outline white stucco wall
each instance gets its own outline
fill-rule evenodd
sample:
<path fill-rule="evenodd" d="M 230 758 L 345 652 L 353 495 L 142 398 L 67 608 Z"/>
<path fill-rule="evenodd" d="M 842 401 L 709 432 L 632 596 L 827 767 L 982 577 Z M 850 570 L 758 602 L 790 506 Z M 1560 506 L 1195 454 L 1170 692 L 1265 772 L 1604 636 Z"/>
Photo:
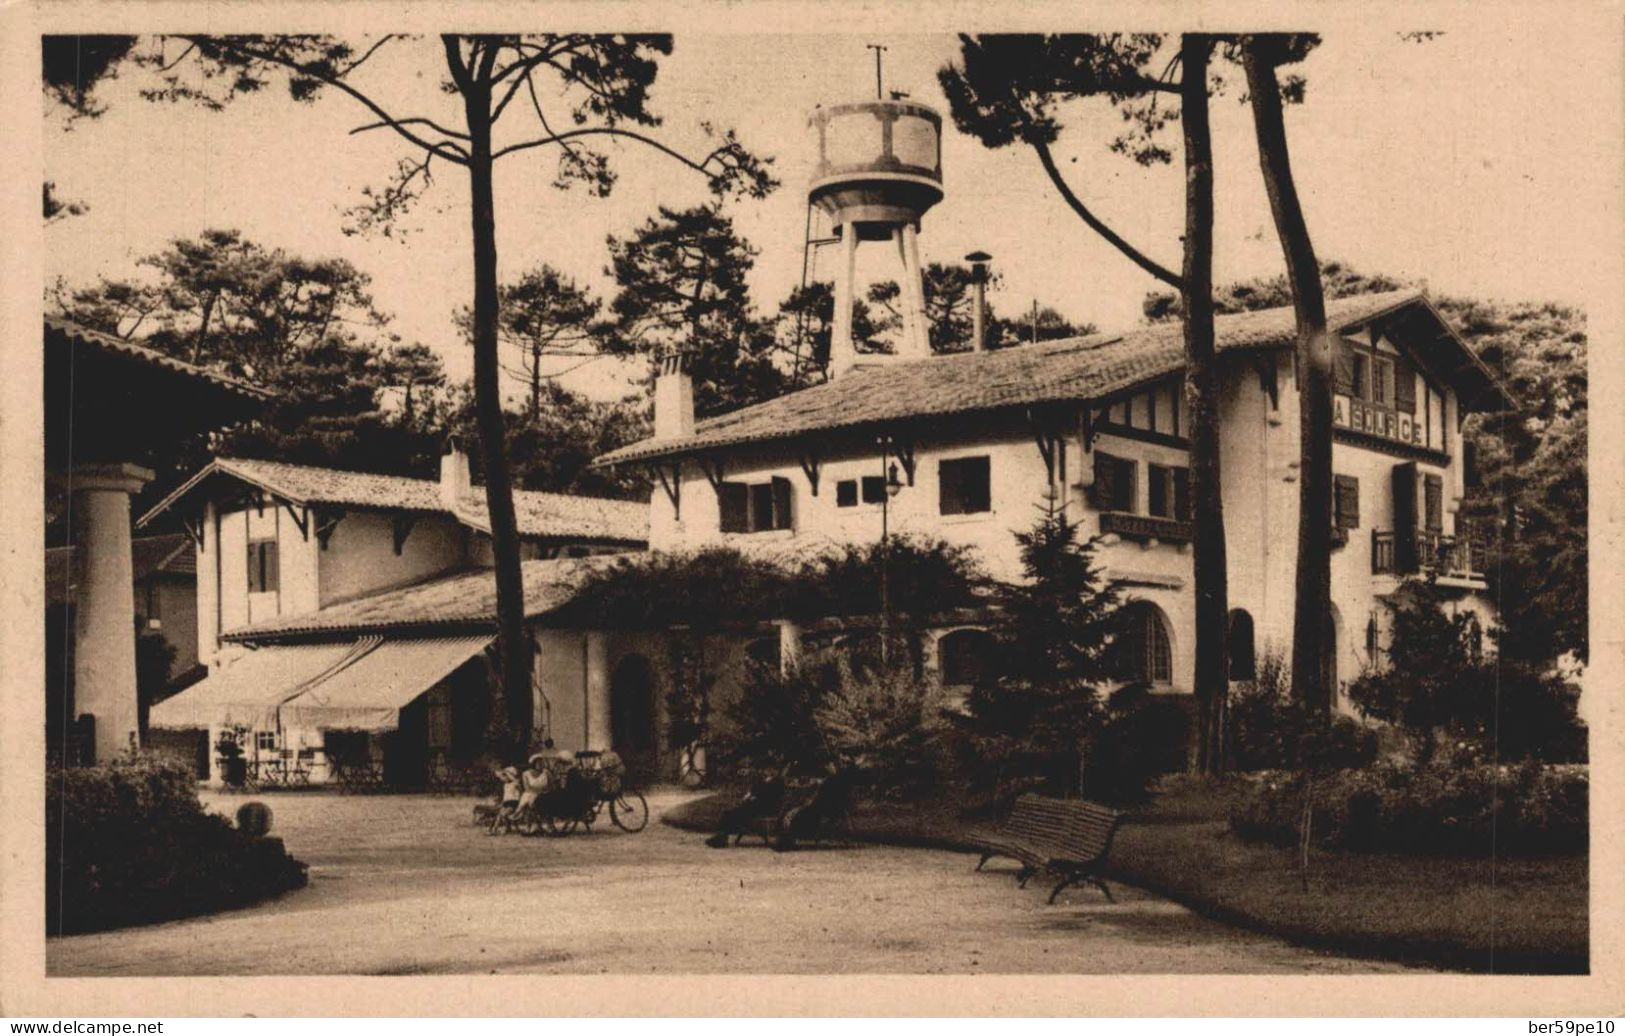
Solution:
<path fill-rule="evenodd" d="M 1250 359 L 1229 361 L 1222 380 L 1221 441 L 1230 607 L 1246 610 L 1255 622 L 1255 651 L 1287 654 L 1292 634 L 1298 502 L 1299 408 L 1291 354 L 1283 350 L 1273 357 L 1278 399 L 1273 403 Z M 1019 413 L 954 418 L 951 427 L 917 435 L 915 484 L 901 491 L 889 506 L 890 528 L 974 546 L 993 576 L 1019 578 L 1019 553 L 1013 534 L 1031 526 L 1046 499 L 1048 475 L 1031 432 Z M 665 490 L 657 483 L 651 492 L 651 544 L 657 549 L 689 549 L 708 544 L 765 545 L 876 542 L 880 535 L 880 505 L 837 508 L 835 482 L 884 473 L 880 447 L 864 442 L 824 446 L 816 497 L 793 445 L 751 444 L 723 453 L 724 479 L 749 483 L 784 477 L 793 485 L 793 530 L 723 534 L 716 493 L 696 461 L 683 462 L 679 519 Z M 1343 440 L 1334 444 L 1333 471 L 1359 480 L 1360 524 L 1331 558 L 1340 681 L 1353 678 L 1369 662 L 1364 641 L 1367 621 L 1395 582 L 1371 573 L 1371 530 L 1392 530 L 1392 469 L 1414 458 L 1419 474 L 1439 474 L 1445 482 L 1443 532 L 1455 533 L 1454 513 L 1464 486 L 1454 397 L 1428 399 L 1426 380 L 1418 373 L 1416 417 L 1425 424 L 1424 443 L 1448 445 L 1449 459 L 1404 456 Z M 1110 577 L 1125 581 L 1125 599 L 1151 601 L 1169 617 L 1175 690 L 1190 691 L 1194 679 L 1192 557 L 1187 544 L 1107 538 L 1096 556 Z M 937 464 L 946 458 L 989 455 L 992 512 L 967 516 L 939 514 Z M 1093 448 L 1138 462 L 1136 514 L 1148 512 L 1147 463 L 1186 465 L 1186 451 L 1176 446 L 1102 432 L 1094 436 Z M 1093 460 L 1084 450 L 1080 427 L 1067 435 L 1065 502 L 1087 536 L 1100 531 L 1099 516 L 1086 501 Z M 1144 393 L 1112 405 L 1110 420 L 1165 434 L 1173 431 L 1172 385 L 1156 385 L 1154 410 Z M 1461 605 L 1488 613 L 1489 602 L 1469 596 Z M 1188 419 L 1181 406 L 1181 433 L 1188 433 Z"/>
<path fill-rule="evenodd" d="M 397 556 L 394 551 L 392 517 L 386 514 L 360 512 L 347 515 L 333 529 L 327 547 L 314 553 L 319 567 L 319 606 L 414 582 L 466 565 L 467 535 L 463 526 L 448 517 L 422 516 L 412 526 Z"/>

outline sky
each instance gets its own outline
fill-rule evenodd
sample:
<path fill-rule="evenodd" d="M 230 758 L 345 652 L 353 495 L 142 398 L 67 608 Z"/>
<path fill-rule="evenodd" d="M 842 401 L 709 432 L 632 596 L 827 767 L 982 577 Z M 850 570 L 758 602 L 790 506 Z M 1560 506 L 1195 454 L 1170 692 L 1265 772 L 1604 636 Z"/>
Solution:
<path fill-rule="evenodd" d="M 1317 253 L 1367 271 L 1423 281 L 1435 293 L 1586 304 L 1581 287 L 1606 240 L 1592 229 L 1619 217 L 1578 200 L 1619 197 L 1613 139 L 1589 133 L 1584 111 L 1608 85 L 1572 46 L 1530 47 L 1525 33 L 1490 19 L 1422 43 L 1403 42 L 1389 29 L 1341 27 L 1301 67 L 1309 92 L 1286 116 L 1294 169 Z M 300 106 L 278 88 L 238 101 L 221 114 L 141 100 L 142 74 L 132 71 L 102 88 L 107 114 L 70 124 L 49 112 L 45 129 L 46 178 L 89 211 L 46 228 L 46 276 L 76 284 L 137 273 L 136 260 L 208 227 L 238 227 L 250 240 L 310 257 L 342 256 L 372 277 L 375 300 L 404 340 L 421 340 L 441 353 L 454 377 L 466 376 L 472 363 L 450 320 L 472 294 L 467 192 L 460 168 L 440 166 L 433 187 L 391 238 L 344 234 L 342 213 L 413 152 L 389 131 L 349 133 L 369 119 L 356 102 L 333 92 Z M 772 156 L 781 187 L 765 200 L 730 203 L 737 228 L 760 252 L 751 281 L 757 305 L 770 311 L 800 279 L 812 145 L 805 121 L 813 106 L 874 96 L 873 41 L 886 43 L 884 84 L 948 113 L 935 72 L 958 52 L 954 35 L 678 35 L 651 94 L 662 141 L 703 152 L 702 122 L 735 129 L 748 148 Z M 1026 147 L 989 150 L 945 120 L 943 155 L 946 198 L 923 218 L 920 241 L 924 261 L 956 261 L 977 248 L 990 253 L 1002 283 L 990 300 L 1003 313 L 1025 312 L 1034 299 L 1107 330 L 1139 322 L 1144 294 L 1160 287 L 1073 216 Z M 553 189 L 553 157 L 535 150 L 498 163 L 498 252 L 504 279 L 546 261 L 607 295 L 605 237 L 628 234 L 660 206 L 684 207 L 707 197 L 697 174 L 632 143 L 611 149 L 620 181 L 608 200 Z M 1177 124 L 1171 128 L 1172 166 L 1145 168 L 1107 150 L 1118 116 L 1101 102 L 1068 108 L 1056 155 L 1074 188 L 1115 230 L 1170 268 L 1179 268 L 1183 199 Z M 1231 93 L 1214 101 L 1216 281 L 1278 274 L 1282 267 L 1237 69 Z M 436 40 L 391 43 L 357 82 L 397 113 L 450 112 L 454 102 L 435 89 L 445 69 Z M 605 398 L 626 392 L 628 368 L 602 360 L 569 373 L 564 384 Z M 891 249 L 860 249 L 864 274 L 890 278 Z M 834 255 L 814 268 L 828 276 Z"/>

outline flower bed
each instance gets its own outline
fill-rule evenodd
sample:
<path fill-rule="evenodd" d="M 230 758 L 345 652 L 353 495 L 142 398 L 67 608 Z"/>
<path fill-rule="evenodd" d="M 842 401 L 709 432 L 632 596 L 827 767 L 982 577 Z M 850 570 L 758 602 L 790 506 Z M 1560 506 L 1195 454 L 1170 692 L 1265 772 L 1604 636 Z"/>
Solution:
<path fill-rule="evenodd" d="M 1490 854 L 1546 855 L 1582 852 L 1588 848 L 1589 769 L 1583 764 L 1546 766 L 1532 764 L 1421 769 L 1391 766 L 1339 771 L 1310 778 L 1313 802 L 1312 834 L 1316 844 L 1353 851 L 1475 856 Z M 1246 840 L 1278 845 L 1298 842 L 1305 798 L 1305 777 L 1277 771 L 1255 775 L 1253 787 L 1230 812 L 1231 829 Z"/>

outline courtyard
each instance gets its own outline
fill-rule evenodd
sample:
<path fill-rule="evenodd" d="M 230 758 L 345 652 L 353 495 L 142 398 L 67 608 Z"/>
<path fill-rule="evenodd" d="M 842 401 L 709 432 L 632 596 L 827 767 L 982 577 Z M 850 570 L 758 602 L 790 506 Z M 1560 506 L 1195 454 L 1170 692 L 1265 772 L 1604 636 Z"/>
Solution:
<path fill-rule="evenodd" d="M 651 823 L 640 835 L 623 834 L 604 821 L 595 832 L 558 838 L 491 837 L 470 823 L 471 798 L 420 796 L 348 796 L 322 792 L 262 796 L 275 812 L 273 830 L 310 869 L 309 887 L 249 908 L 202 918 L 51 940 L 47 949 L 49 974 L 117 976 L 320 974 L 710 973 L 1371 973 L 1410 970 L 1399 965 L 1327 955 L 1205 919 L 1160 896 L 1113 882 L 1114 904 L 1088 888 L 1066 890 L 1052 907 L 1036 884 L 1017 890 L 1008 865 L 995 861 L 978 874 L 971 856 L 943 851 L 868 845 L 780 854 L 755 846 L 712 851 L 695 835 L 659 823 L 662 813 L 694 797 L 693 793 L 662 789 L 650 795 Z M 204 792 L 205 806 L 230 815 L 245 798 Z"/>

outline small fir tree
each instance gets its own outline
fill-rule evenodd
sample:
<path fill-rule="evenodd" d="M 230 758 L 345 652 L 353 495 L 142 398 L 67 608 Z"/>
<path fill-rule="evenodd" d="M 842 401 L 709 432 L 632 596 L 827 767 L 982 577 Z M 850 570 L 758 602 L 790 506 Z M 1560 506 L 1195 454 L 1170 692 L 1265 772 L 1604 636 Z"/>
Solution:
<path fill-rule="evenodd" d="M 1033 529 L 1017 534 L 1025 580 L 1000 589 L 1000 621 L 995 631 L 994 682 L 971 692 L 954 722 L 966 734 L 972 784 L 1003 798 L 1037 787 L 1062 793 L 1077 791 L 1085 746 L 1100 727 L 1104 713 L 1104 689 L 1113 679 L 1112 641 L 1117 629 L 1118 593 L 1093 564 L 1094 541 L 1079 543 L 1076 525 L 1052 499 Z"/>

